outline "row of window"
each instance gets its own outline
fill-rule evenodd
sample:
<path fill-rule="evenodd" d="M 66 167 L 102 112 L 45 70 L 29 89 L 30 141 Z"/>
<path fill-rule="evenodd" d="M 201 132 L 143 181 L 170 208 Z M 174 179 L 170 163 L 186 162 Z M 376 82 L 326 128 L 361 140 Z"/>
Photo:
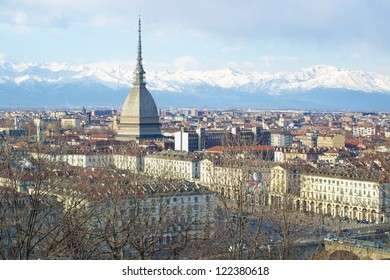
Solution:
<path fill-rule="evenodd" d="M 309 178 L 304 178 L 304 181 L 316 182 L 317 183 L 332 184 L 349 186 L 360 187 L 367 188 L 365 187 L 370 188 L 374 186 L 374 185 L 369 183 L 355 182 L 341 180 L 327 179 Z"/>
<path fill-rule="evenodd" d="M 306 186 L 307 189 L 312 189 L 315 191 L 321 191 L 336 192 L 345 192 L 342 194 L 349 195 L 364 195 L 371 196 L 371 191 L 363 189 L 363 190 L 356 188 L 350 189 L 352 188 L 341 188 L 337 187 L 335 190 L 335 187 L 325 186 L 319 185 L 321 186 L 315 186 L 313 187 L 309 185 L 310 186 Z M 372 191 L 372 195 L 374 196 L 376 195 L 376 191 Z"/>

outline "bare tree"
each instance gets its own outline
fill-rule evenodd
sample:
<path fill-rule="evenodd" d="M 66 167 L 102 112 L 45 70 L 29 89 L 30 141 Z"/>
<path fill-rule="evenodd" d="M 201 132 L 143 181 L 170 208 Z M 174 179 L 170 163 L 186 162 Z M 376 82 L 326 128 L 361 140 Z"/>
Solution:
<path fill-rule="evenodd" d="M 218 157 L 212 157 L 202 162 L 202 172 L 203 180 L 208 183 L 212 190 L 218 193 L 217 214 L 216 212 L 218 229 L 215 235 L 216 239 L 213 243 L 218 249 L 216 258 L 241 259 L 286 259 L 306 257 L 305 246 L 308 242 L 307 235 L 314 231 L 320 220 L 304 213 L 303 208 L 299 205 L 300 189 L 300 173 L 306 167 L 301 163 L 293 163 L 282 166 L 276 164 L 253 146 L 246 146 L 247 142 L 241 141 L 236 137 L 232 146 L 224 147 L 226 152 Z"/>

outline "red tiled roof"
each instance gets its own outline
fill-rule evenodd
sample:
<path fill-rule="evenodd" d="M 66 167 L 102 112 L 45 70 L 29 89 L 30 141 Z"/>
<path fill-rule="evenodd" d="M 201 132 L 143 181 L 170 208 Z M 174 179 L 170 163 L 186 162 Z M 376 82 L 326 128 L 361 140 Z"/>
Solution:
<path fill-rule="evenodd" d="M 13 144 L 12 146 L 15 148 L 20 148 L 26 145 L 26 142 L 22 141 L 20 141 L 18 142 Z"/>

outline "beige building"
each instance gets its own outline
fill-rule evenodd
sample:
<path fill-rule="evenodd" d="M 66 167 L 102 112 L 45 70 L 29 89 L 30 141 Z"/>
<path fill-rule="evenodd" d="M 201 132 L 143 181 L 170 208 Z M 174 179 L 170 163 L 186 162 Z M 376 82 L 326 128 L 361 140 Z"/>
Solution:
<path fill-rule="evenodd" d="M 294 139 L 299 141 L 302 145 L 303 147 L 312 148 L 317 147 L 317 135 L 313 135 L 305 134 L 307 135 L 303 135 L 295 136 Z"/>
<path fill-rule="evenodd" d="M 244 184 L 244 173 L 243 168 L 238 165 L 235 165 L 234 162 L 230 163 L 222 163 L 214 162 L 209 159 L 204 159 L 200 161 L 201 165 L 201 172 L 200 183 L 210 187 L 210 189 L 225 196 L 229 198 L 233 198 L 237 197 L 238 188 L 241 188 Z"/>
<path fill-rule="evenodd" d="M 298 159 L 302 160 L 306 162 L 312 162 L 317 160 L 318 158 L 318 154 L 315 150 L 311 149 L 299 148 L 275 148 L 274 155 L 274 161 L 278 163 L 282 163 L 295 160 Z"/>
<path fill-rule="evenodd" d="M 266 189 L 269 191 L 265 193 L 265 197 L 264 197 L 266 204 L 276 208 L 289 208 L 293 209 L 294 204 L 300 193 L 301 184 L 300 179 L 300 175 L 302 172 L 304 167 L 302 165 L 288 164 L 280 164 L 280 165 L 271 166 L 268 178 L 269 179 L 263 180 L 263 184 L 267 185 Z"/>
<path fill-rule="evenodd" d="M 221 158 L 211 160 L 208 158 L 201 160 L 201 175 L 200 180 L 201 184 L 208 186 L 211 190 L 228 198 L 236 199 L 243 195 L 257 203 L 267 203 L 268 200 L 264 202 L 264 195 L 267 191 L 269 176 L 269 168 L 274 164 L 271 162 L 256 162 L 244 159 L 236 160 L 225 160 Z"/>
<path fill-rule="evenodd" d="M 318 160 L 321 162 L 335 164 L 337 161 L 339 157 L 339 153 L 337 151 L 331 152 L 333 151 L 327 151 L 329 152 L 325 152 L 319 155 Z"/>
<path fill-rule="evenodd" d="M 325 147 L 340 148 L 345 146 L 345 136 L 341 134 L 336 134 L 332 135 L 322 135 L 318 136 L 317 143 L 317 147 Z"/>
<path fill-rule="evenodd" d="M 15 177 L 11 177 L 9 173 L 7 172 L 0 172 L 0 187 L 9 187 L 22 193 L 26 193 L 29 186 L 33 185 L 34 181 L 34 179 L 31 173 L 27 172 L 18 173 L 13 175 Z"/>
<path fill-rule="evenodd" d="M 79 128 L 81 125 L 81 120 L 78 118 L 62 118 L 61 121 L 61 127 L 64 128 Z"/>

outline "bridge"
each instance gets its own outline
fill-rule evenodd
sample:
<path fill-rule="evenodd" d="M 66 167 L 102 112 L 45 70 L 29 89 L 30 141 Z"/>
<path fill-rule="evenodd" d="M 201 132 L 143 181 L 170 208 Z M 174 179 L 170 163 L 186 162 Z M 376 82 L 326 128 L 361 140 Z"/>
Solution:
<path fill-rule="evenodd" d="M 373 260 L 377 260 L 390 259 L 390 248 L 376 248 L 374 242 L 362 241 L 359 240 L 358 242 L 350 240 L 340 240 L 338 241 L 324 241 L 325 249 L 328 255 L 329 259 L 337 259 L 341 256 L 345 257 L 349 259 Z"/>

